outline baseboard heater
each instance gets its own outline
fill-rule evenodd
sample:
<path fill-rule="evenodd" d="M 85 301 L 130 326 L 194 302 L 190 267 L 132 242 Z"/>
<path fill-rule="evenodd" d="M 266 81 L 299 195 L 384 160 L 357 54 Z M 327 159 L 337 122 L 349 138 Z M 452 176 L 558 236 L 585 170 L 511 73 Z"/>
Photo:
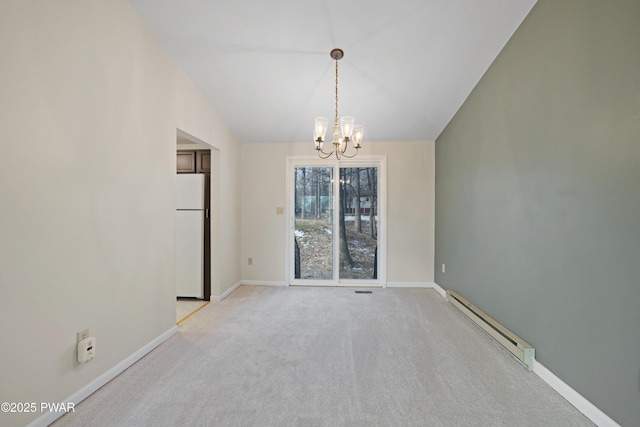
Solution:
<path fill-rule="evenodd" d="M 487 314 L 472 304 L 454 291 L 448 290 L 446 292 L 448 301 L 473 321 L 525 364 L 530 371 L 533 369 L 533 360 L 535 356 L 535 350 L 532 346 L 510 331 Z"/>

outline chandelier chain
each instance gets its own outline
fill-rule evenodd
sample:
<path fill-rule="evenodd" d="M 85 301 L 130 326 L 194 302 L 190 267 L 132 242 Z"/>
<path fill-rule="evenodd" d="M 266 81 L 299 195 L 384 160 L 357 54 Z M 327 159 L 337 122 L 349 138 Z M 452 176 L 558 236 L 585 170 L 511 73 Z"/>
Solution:
<path fill-rule="evenodd" d="M 337 124 L 338 122 L 338 60 L 336 60 L 335 63 L 335 76 L 336 74 L 335 83 L 335 122 L 333 123 Z"/>

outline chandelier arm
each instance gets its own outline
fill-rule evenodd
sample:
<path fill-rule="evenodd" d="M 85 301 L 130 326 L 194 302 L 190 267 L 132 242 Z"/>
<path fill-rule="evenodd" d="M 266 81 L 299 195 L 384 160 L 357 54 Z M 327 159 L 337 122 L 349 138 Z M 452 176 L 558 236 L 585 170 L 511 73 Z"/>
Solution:
<path fill-rule="evenodd" d="M 356 151 L 355 151 L 353 155 L 348 155 L 343 152 L 342 155 L 342 157 L 350 158 L 354 158 L 358 153 L 359 148 L 355 148 Z"/>
<path fill-rule="evenodd" d="M 330 157 L 330 156 L 334 154 L 334 153 L 333 149 L 330 153 L 325 152 L 321 149 L 317 149 L 318 155 L 321 159 L 326 159 Z"/>

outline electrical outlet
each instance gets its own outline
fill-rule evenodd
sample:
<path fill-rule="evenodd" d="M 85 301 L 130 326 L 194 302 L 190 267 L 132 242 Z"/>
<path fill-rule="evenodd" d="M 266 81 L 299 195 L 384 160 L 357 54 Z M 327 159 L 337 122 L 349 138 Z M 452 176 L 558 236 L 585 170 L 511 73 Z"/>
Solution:
<path fill-rule="evenodd" d="M 78 343 L 83 340 L 89 338 L 90 333 L 89 329 L 85 329 L 85 330 L 78 332 L 77 333 L 77 343 Z"/>
<path fill-rule="evenodd" d="M 248 259 L 248 265 L 253 265 L 253 259 L 254 258 L 250 257 Z"/>
<path fill-rule="evenodd" d="M 276 207 L 276 215 L 284 215 L 284 207 Z"/>
<path fill-rule="evenodd" d="M 446 271 L 445 265 L 443 262 L 441 269 L 442 273 L 445 273 Z"/>
<path fill-rule="evenodd" d="M 86 363 L 94 359 L 95 355 L 95 345 L 96 341 L 95 337 L 88 337 L 78 342 L 77 353 L 77 357 L 78 363 Z"/>

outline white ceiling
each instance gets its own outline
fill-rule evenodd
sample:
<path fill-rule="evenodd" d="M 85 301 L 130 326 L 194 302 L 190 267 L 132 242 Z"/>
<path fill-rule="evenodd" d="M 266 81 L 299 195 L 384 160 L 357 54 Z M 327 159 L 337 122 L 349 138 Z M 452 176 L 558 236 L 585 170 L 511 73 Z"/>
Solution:
<path fill-rule="evenodd" d="M 128 0 L 175 60 L 191 78 L 242 142 L 311 142 L 314 117 L 323 116 L 333 119 L 335 66 L 328 53 L 335 47 L 343 49 L 346 55 L 339 62 L 339 114 L 355 116 L 357 124 L 365 125 L 365 141 L 394 141 L 435 140 L 450 120 L 534 4 L 534 0 L 217 0 Z"/>

